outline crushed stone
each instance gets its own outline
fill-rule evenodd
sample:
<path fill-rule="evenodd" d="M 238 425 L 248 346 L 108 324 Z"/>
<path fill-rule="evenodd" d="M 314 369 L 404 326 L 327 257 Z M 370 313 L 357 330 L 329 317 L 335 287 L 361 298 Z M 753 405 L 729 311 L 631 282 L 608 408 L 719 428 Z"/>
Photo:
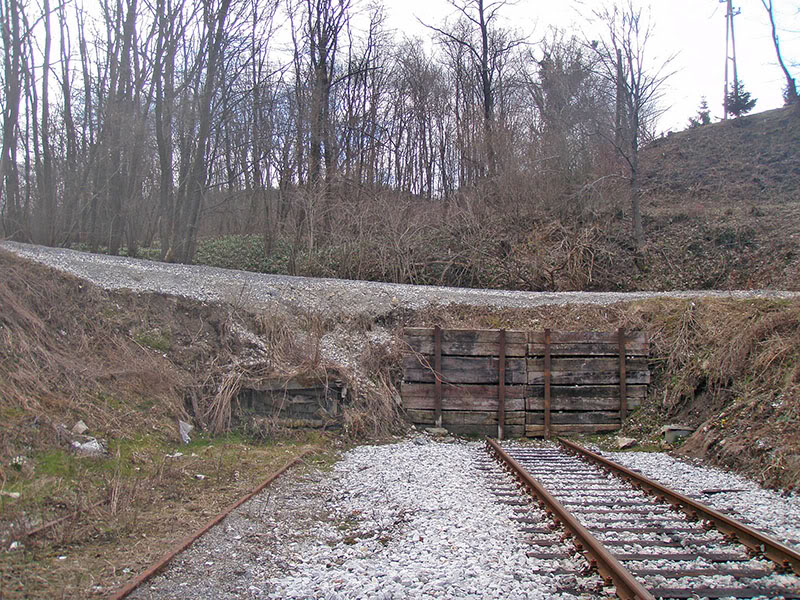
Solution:
<path fill-rule="evenodd" d="M 589 304 L 604 305 L 654 298 L 690 299 L 695 298 L 787 298 L 800 297 L 798 292 L 769 291 L 689 291 L 651 292 L 531 292 L 458 288 L 274 275 L 224 269 L 200 265 L 171 264 L 124 257 L 104 255 L 4 241 L 0 243 L 0 248 L 87 280 L 105 289 L 167 294 L 208 302 L 228 303 L 251 310 L 280 309 L 291 311 L 323 312 L 331 316 L 367 315 L 377 318 L 399 310 L 417 310 L 433 305 L 466 305 L 502 308 L 526 308 L 543 305 Z"/>

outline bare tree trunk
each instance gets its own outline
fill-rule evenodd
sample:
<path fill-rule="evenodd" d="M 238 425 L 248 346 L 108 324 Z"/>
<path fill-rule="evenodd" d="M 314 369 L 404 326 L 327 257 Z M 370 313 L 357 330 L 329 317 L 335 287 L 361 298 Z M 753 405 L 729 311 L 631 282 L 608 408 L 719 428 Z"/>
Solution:
<path fill-rule="evenodd" d="M 2 223 L 5 236 L 14 240 L 25 241 L 27 237 L 25 219 L 21 208 L 18 170 L 16 153 L 18 140 L 17 135 L 17 128 L 20 111 L 21 89 L 21 73 L 24 56 L 24 45 L 21 33 L 22 24 L 21 9 L 18 0 L 1 0 L 0 5 L 0 23 L 4 52 L 5 109 L 3 117 L 2 150 L 0 157 L 0 190 L 4 195 L 3 202 Z"/>
<path fill-rule="evenodd" d="M 195 152 L 187 178 L 187 187 L 189 204 L 184 233 L 179 245 L 177 256 L 179 261 L 188 263 L 192 261 L 196 247 L 199 218 L 206 189 L 207 165 L 207 155 L 212 123 L 211 119 L 212 115 L 211 111 L 214 92 L 218 84 L 217 76 L 220 69 L 225 35 L 225 24 L 231 0 L 221 0 L 217 8 L 206 3 L 204 16 L 208 30 L 207 46 L 204 50 L 206 61 L 205 79 L 199 99 L 198 130 Z"/>
<path fill-rule="evenodd" d="M 53 246 L 54 240 L 54 224 L 56 220 L 56 209 L 52 159 L 49 92 L 50 56 L 52 39 L 49 0 L 43 0 L 43 19 L 45 31 L 43 54 L 41 112 L 41 153 L 37 152 L 37 163 L 36 168 L 39 193 L 39 202 L 37 206 L 36 234 L 35 241 L 40 244 Z"/>
<path fill-rule="evenodd" d="M 788 104 L 792 104 L 798 102 L 798 94 L 796 82 L 789 71 L 783 59 L 780 47 L 778 35 L 774 15 L 773 4 L 772 0 L 761 0 L 764 7 L 768 14 L 770 20 L 772 39 L 778 60 L 780 66 L 786 78 L 787 83 L 786 92 L 786 99 Z"/>

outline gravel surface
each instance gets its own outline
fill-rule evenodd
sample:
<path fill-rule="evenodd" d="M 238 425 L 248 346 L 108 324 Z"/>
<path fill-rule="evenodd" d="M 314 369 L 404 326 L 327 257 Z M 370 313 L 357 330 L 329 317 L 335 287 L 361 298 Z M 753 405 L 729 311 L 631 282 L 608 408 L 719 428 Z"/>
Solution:
<path fill-rule="evenodd" d="M 629 468 L 637 470 L 646 476 L 718 510 L 731 510 L 740 520 L 788 545 L 800 551 L 800 496 L 796 493 L 785 495 L 761 487 L 756 483 L 736 474 L 678 459 L 667 454 L 639 452 L 599 452 L 604 456 Z M 703 491 L 732 490 L 719 493 L 703 493 Z"/>
<path fill-rule="evenodd" d="M 489 489 L 487 473 L 478 469 L 486 457 L 481 443 L 453 441 L 441 444 L 424 436 L 394 444 L 359 447 L 346 453 L 329 473 L 311 470 L 298 477 L 288 476 L 234 513 L 175 560 L 164 572 L 131 596 L 139 600 L 198 598 L 221 599 L 245 598 L 384 599 L 456 598 L 461 599 L 522 599 L 573 598 L 555 593 L 560 578 L 547 574 L 554 566 L 548 561 L 526 557 L 529 547 L 511 506 L 501 503 Z"/>
<path fill-rule="evenodd" d="M 470 289 L 282 276 L 222 269 L 207 266 L 171 264 L 16 243 L 0 242 L 1 248 L 85 279 L 105 289 L 127 289 L 137 292 L 153 292 L 186 297 L 209 302 L 226 302 L 256 310 L 283 306 L 289 308 L 344 314 L 385 314 L 397 308 L 418 309 L 430 305 L 460 304 L 504 308 L 522 308 L 540 305 L 561 305 L 575 303 L 603 305 L 658 297 L 685 298 L 713 297 L 722 298 L 787 298 L 800 296 L 798 292 L 760 291 L 693 291 L 624 293 L 608 292 L 572 292 L 550 293 Z"/>

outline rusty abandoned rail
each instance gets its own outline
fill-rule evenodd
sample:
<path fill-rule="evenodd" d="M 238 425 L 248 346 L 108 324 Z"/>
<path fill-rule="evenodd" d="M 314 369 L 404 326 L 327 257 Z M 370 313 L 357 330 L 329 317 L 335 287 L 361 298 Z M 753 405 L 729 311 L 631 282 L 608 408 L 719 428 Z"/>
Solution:
<path fill-rule="evenodd" d="M 616 588 L 617 595 L 624 600 L 655 600 L 655 598 L 586 528 L 582 526 L 574 516 L 494 440 L 486 438 L 487 444 L 497 458 L 512 472 L 516 479 L 543 503 L 546 511 L 552 514 L 557 523 L 561 524 L 576 540 L 576 547 L 589 555 L 589 562 L 596 568 L 607 583 L 612 583 Z"/>
<path fill-rule="evenodd" d="M 558 438 L 561 444 L 578 455 L 596 463 L 620 477 L 627 480 L 636 487 L 682 510 L 691 519 L 699 519 L 709 522 L 723 534 L 734 536 L 743 544 L 752 550 L 765 556 L 783 568 L 790 569 L 796 574 L 800 575 L 800 553 L 772 538 L 705 505 L 666 487 L 653 480 L 609 460 L 569 440 Z"/>
<path fill-rule="evenodd" d="M 312 453 L 314 449 L 307 449 L 270 476 L 249 493 L 230 505 L 199 529 L 186 537 L 165 554 L 123 587 L 109 596 L 107 600 L 122 600 L 131 594 L 140 586 L 166 567 L 172 559 L 192 545 L 195 541 L 224 519 L 234 510 L 257 495 L 275 480 L 288 470 L 300 462 L 307 456 Z"/>

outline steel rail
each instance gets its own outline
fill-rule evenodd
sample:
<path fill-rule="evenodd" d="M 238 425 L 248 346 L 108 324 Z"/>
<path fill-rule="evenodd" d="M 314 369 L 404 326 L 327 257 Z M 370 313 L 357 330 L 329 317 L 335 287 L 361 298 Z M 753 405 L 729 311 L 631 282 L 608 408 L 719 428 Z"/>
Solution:
<path fill-rule="evenodd" d="M 579 550 L 588 554 L 590 563 L 597 569 L 606 582 L 614 583 L 617 595 L 623 600 L 655 600 L 655 598 L 586 528 L 582 526 L 574 516 L 533 477 L 494 440 L 487 438 L 487 446 L 506 467 L 511 470 L 517 479 L 546 506 L 547 512 L 553 514 L 556 522 L 561 524 L 576 540 L 576 545 Z"/>
<path fill-rule="evenodd" d="M 261 483 L 253 490 L 226 508 L 202 527 L 186 537 L 177 544 L 169 551 L 128 583 L 122 588 L 108 596 L 108 600 L 121 600 L 127 597 L 140 586 L 162 570 L 179 554 L 188 548 L 199 538 L 224 519 L 235 509 L 254 497 L 285 472 L 300 462 L 308 455 L 312 453 L 314 449 L 307 449 L 291 460 Z"/>
<path fill-rule="evenodd" d="M 559 438 L 561 444 L 581 456 L 597 463 L 630 482 L 635 486 L 669 503 L 685 512 L 690 519 L 700 519 L 710 523 L 724 534 L 735 537 L 743 544 L 757 553 L 762 554 L 783 568 L 790 569 L 796 574 L 800 575 L 800 553 L 772 538 L 693 499 L 668 488 L 657 482 L 605 458 L 567 439 Z"/>

